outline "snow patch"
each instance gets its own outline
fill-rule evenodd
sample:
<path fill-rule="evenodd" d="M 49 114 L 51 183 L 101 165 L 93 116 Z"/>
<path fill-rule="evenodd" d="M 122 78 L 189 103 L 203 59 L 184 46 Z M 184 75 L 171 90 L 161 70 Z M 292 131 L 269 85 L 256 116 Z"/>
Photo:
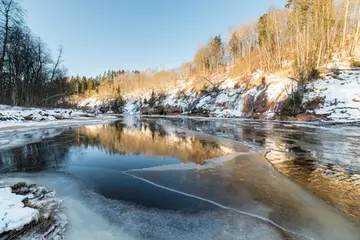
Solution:
<path fill-rule="evenodd" d="M 360 70 L 346 70 L 338 74 L 330 74 L 325 76 L 324 79 L 320 79 L 315 81 L 308 86 L 308 92 L 305 97 L 308 101 L 312 99 L 320 98 L 324 99 L 324 103 L 314 110 L 316 114 L 326 114 L 333 120 L 341 122 L 346 121 L 360 121 Z"/>
<path fill-rule="evenodd" d="M 2 187 L 0 190 L 0 219 L 1 217 L 0 226 L 0 234 L 10 231 L 16 231 L 22 229 L 25 225 L 29 224 L 34 221 L 37 221 L 39 217 L 39 211 L 36 209 L 25 207 L 22 201 L 27 197 L 23 195 L 17 195 L 13 193 L 10 187 Z"/>

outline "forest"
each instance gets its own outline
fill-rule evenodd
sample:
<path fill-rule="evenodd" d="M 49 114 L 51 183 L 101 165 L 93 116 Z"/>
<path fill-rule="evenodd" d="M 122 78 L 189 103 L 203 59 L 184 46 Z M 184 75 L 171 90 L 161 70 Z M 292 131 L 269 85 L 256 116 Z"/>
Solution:
<path fill-rule="evenodd" d="M 191 62 L 184 63 L 176 69 L 162 70 L 147 69 L 143 71 L 135 70 L 110 70 L 94 77 L 84 76 L 67 76 L 67 72 L 62 63 L 63 48 L 59 48 L 57 57 L 52 60 L 50 52 L 42 41 L 32 33 L 24 20 L 24 11 L 17 0 L 1 0 L 0 10 L 1 14 L 0 53 L 0 85 L 2 90 L 0 96 L 0 103 L 16 105 L 47 105 L 61 102 L 65 103 L 68 96 L 91 96 L 116 97 L 125 93 L 132 93 L 142 89 L 148 89 L 154 92 L 162 92 L 170 86 L 176 86 L 179 79 L 197 79 L 202 84 L 206 84 L 209 76 L 229 71 L 231 76 L 239 77 L 240 84 L 248 83 L 251 73 L 259 69 L 269 72 L 274 72 L 288 69 L 292 72 L 290 77 L 303 84 L 310 80 L 318 77 L 322 65 L 332 59 L 334 52 L 345 58 L 352 58 L 358 48 L 360 23 L 360 0 L 288 0 L 284 8 L 271 8 L 254 22 L 243 23 L 230 30 L 227 37 L 217 35 L 209 39 L 207 43 L 199 47 Z M 360 65 L 359 61 L 353 58 L 351 66 L 356 67 Z"/>
<path fill-rule="evenodd" d="M 18 0 L 0 0 L 0 7 L 0 89 L 0 103 L 5 104 L 30 106 L 47 104 L 51 101 L 60 98 L 52 98 L 55 96 L 64 98 L 66 94 L 69 94 L 66 87 L 66 79 L 67 71 L 62 65 L 62 56 L 63 50 L 61 45 L 58 50 L 58 56 L 53 60 L 51 53 L 44 42 L 40 38 L 35 35 L 27 25 L 25 19 L 25 11 Z"/>
<path fill-rule="evenodd" d="M 291 77 L 300 83 L 305 84 L 308 80 L 318 78 L 321 66 L 331 60 L 335 52 L 346 58 L 352 58 L 352 67 L 358 67 L 360 63 L 354 56 L 359 40 L 360 18 L 360 0 L 288 0 L 284 8 L 272 8 L 255 22 L 244 23 L 229 31 L 228 38 L 217 35 L 211 38 L 197 50 L 192 61 L 184 63 L 179 67 L 175 69 L 157 71 L 153 70 L 138 71 L 112 70 L 91 78 L 75 76 L 68 78 L 71 85 L 72 92 L 77 95 L 87 95 L 116 96 L 120 93 L 134 92 L 140 89 L 150 89 L 156 92 L 160 92 L 169 87 L 176 85 L 179 79 L 199 79 L 203 84 L 207 84 L 206 79 L 212 75 L 229 71 L 231 76 L 240 77 L 239 82 L 246 83 L 249 79 L 251 73 L 259 69 L 270 73 L 287 69 L 292 73 Z"/>

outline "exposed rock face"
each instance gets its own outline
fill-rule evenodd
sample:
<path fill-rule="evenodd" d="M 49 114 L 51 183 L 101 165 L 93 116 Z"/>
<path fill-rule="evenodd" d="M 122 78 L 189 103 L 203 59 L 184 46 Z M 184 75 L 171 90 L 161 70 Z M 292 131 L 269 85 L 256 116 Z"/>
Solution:
<path fill-rule="evenodd" d="M 67 222 L 65 214 L 61 211 L 60 207 L 61 201 L 55 198 L 55 191 L 49 191 L 45 188 L 37 185 L 28 185 L 25 183 L 19 183 L 9 187 L 0 187 L 0 215 L 1 219 L 0 226 L 0 239 L 64 239 L 64 233 Z"/>
<path fill-rule="evenodd" d="M 252 110 L 253 100 L 253 96 L 249 94 L 245 96 L 244 99 L 243 107 L 242 111 L 243 113 L 243 117 L 251 116 L 252 114 Z"/>
<path fill-rule="evenodd" d="M 145 107 L 141 108 L 141 114 L 146 115 L 180 115 L 181 113 L 182 112 L 180 107 Z"/>
<path fill-rule="evenodd" d="M 141 108 L 141 114 L 148 115 L 163 115 L 164 113 L 164 108 L 162 107 L 145 107 Z"/>
<path fill-rule="evenodd" d="M 283 115 L 288 115 L 300 113 L 306 113 L 313 114 L 317 117 L 307 115 L 291 116 L 294 120 L 309 121 L 316 119 L 339 121 L 360 121 L 360 94 L 358 90 L 360 85 L 360 69 L 352 70 L 343 70 L 339 75 L 325 74 L 321 78 L 307 83 L 302 101 L 294 103 L 296 110 L 290 113 L 284 108 L 288 108 L 287 100 L 289 96 L 297 92 L 298 84 L 296 80 L 290 78 L 273 75 L 266 75 L 259 83 L 259 78 L 263 73 L 254 73 L 249 84 L 240 81 L 236 78 L 232 79 L 227 76 L 223 78 L 218 76 L 213 81 L 219 83 L 213 87 L 208 87 L 200 93 L 191 86 L 191 82 L 185 82 L 163 92 L 158 94 L 154 93 L 150 94 L 149 90 L 144 89 L 144 93 L 130 94 L 130 92 L 128 97 L 124 96 L 126 103 L 124 109 L 124 114 L 128 115 L 135 114 L 155 115 L 180 114 L 219 117 L 237 117 L 263 119 L 288 119 Z"/>
<path fill-rule="evenodd" d="M 258 98 L 254 99 L 254 109 L 253 109 L 255 113 L 262 113 L 266 112 L 269 108 L 267 100 L 266 93 L 267 92 L 263 91 L 256 97 Z"/>
<path fill-rule="evenodd" d="M 296 120 L 298 121 L 305 122 L 309 122 L 314 121 L 318 119 L 317 116 L 313 114 L 309 114 L 303 113 L 304 114 L 299 114 L 296 116 Z"/>
<path fill-rule="evenodd" d="M 168 107 L 170 108 L 165 108 L 164 110 L 164 114 L 169 115 L 177 115 L 181 114 L 181 108 L 179 107 Z"/>

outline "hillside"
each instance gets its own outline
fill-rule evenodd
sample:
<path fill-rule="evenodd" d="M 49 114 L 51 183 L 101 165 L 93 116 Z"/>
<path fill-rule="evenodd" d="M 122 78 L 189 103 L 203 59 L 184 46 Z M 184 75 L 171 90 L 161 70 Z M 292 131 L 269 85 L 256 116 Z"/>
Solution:
<path fill-rule="evenodd" d="M 227 38 L 219 35 L 213 36 L 195 52 L 192 61 L 184 63 L 178 68 L 171 69 L 135 71 L 123 70 L 111 70 L 90 78 L 76 76 L 68 79 L 69 88 L 73 95 L 72 102 L 82 107 L 98 107 L 104 112 L 110 110 L 117 113 L 132 114 L 155 114 L 160 115 L 179 114 L 195 116 L 238 117 L 260 119 L 309 121 L 320 120 L 343 121 L 359 121 L 359 94 L 358 90 L 360 59 L 359 35 L 360 31 L 360 0 L 314 0 L 310 1 L 300 0 L 288 0 L 283 8 L 271 8 L 254 22 L 243 23 L 230 30 Z"/>
<path fill-rule="evenodd" d="M 128 115 L 141 114 L 170 115 L 179 115 L 222 117 L 235 117 L 273 120 L 278 119 L 304 121 L 324 120 L 341 121 L 360 121 L 360 69 L 350 67 L 350 61 L 333 61 L 323 66 L 321 75 L 316 79 L 312 79 L 306 83 L 301 102 L 294 105 L 292 101 L 294 93 L 298 91 L 298 82 L 286 76 L 286 71 L 271 74 L 267 74 L 260 70 L 252 73 L 250 81 L 245 83 L 239 80 L 242 76 L 230 77 L 230 72 L 214 75 L 207 79 L 202 81 L 204 87 L 198 91 L 199 82 L 198 78 L 178 81 L 176 85 L 168 88 L 160 93 L 154 93 L 146 88 L 122 95 L 123 104 L 115 104 L 117 99 L 92 97 L 82 99 L 79 103 L 79 107 L 101 108 L 104 112 L 110 110 Z M 297 108 L 293 113 L 292 108 Z"/>

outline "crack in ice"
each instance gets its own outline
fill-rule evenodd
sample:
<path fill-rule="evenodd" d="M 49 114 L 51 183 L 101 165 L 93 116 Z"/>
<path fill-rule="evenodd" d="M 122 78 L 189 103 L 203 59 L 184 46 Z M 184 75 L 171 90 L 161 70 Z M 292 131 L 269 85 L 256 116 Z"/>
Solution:
<path fill-rule="evenodd" d="M 222 209 L 224 209 L 237 212 L 237 213 L 252 217 L 265 222 L 274 226 L 282 230 L 287 233 L 305 238 L 306 239 L 313 239 L 298 233 L 294 232 L 285 228 L 271 220 L 267 218 L 254 214 L 239 210 L 219 203 L 205 198 L 184 192 L 173 189 L 156 183 L 151 181 L 144 178 L 139 177 L 132 174 L 129 172 L 142 171 L 146 171 L 147 169 L 150 171 L 163 170 L 161 171 L 172 170 L 179 170 L 200 169 L 204 166 L 196 167 L 192 166 L 192 168 L 168 168 L 169 165 L 162 169 L 159 167 L 155 167 L 139 169 L 133 169 L 121 172 L 126 175 L 145 182 L 152 185 L 168 191 L 174 192 L 182 195 L 204 201 L 214 205 Z M 248 153 L 237 153 L 228 155 L 217 159 L 222 159 L 222 161 L 217 164 L 225 163 L 223 162 L 233 159 L 235 154 L 237 156 L 252 153 L 250 152 Z M 171 164 L 174 166 L 180 166 L 180 164 Z M 204 168 L 208 168 L 211 166 L 203 165 L 207 167 Z M 228 157 L 228 159 L 224 160 L 225 157 Z M 215 160 L 216 163 L 216 159 Z"/>

